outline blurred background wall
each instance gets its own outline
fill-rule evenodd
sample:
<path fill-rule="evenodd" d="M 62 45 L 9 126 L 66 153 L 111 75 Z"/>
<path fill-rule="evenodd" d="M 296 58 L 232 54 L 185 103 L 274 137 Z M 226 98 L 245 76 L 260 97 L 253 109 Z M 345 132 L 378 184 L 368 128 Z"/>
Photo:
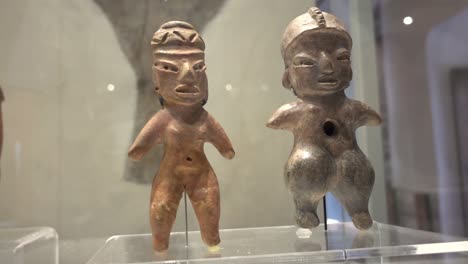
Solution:
<path fill-rule="evenodd" d="M 386 156 L 389 202 L 389 222 L 396 224 L 421 229 L 468 236 L 467 208 L 468 200 L 467 146 L 464 139 L 468 131 L 464 119 L 468 110 L 468 99 L 465 95 L 468 90 L 468 83 L 466 79 L 456 77 L 452 73 L 468 68 L 468 59 L 463 44 L 468 36 L 468 29 L 464 26 L 468 18 L 468 1 L 462 0 L 436 1 L 419 1 L 381 0 L 375 2 L 376 31 L 380 70 L 380 79 L 387 119 L 385 134 L 387 139 Z"/>

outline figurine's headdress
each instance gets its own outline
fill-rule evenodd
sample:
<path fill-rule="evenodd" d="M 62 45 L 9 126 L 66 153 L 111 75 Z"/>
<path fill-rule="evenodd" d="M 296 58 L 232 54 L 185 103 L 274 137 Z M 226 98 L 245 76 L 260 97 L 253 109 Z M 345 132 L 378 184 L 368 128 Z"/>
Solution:
<path fill-rule="evenodd" d="M 188 47 L 198 49 L 204 52 L 205 48 L 205 44 L 203 40 L 199 34 L 192 25 L 186 22 L 178 21 L 172 21 L 164 24 L 155 32 L 151 41 L 151 47 L 155 50 L 161 50 L 180 49 L 184 47 Z"/>
<path fill-rule="evenodd" d="M 344 33 L 349 41 L 349 45 L 352 46 L 352 40 L 345 28 L 342 22 L 337 19 L 334 15 L 321 11 L 318 7 L 313 7 L 308 10 L 308 12 L 295 18 L 287 27 L 283 35 L 281 46 L 281 51 L 283 59 L 287 68 L 292 58 L 293 54 L 290 54 L 290 50 L 289 48 L 294 41 L 299 38 L 307 32 L 311 31 L 326 30 L 337 30 Z"/>

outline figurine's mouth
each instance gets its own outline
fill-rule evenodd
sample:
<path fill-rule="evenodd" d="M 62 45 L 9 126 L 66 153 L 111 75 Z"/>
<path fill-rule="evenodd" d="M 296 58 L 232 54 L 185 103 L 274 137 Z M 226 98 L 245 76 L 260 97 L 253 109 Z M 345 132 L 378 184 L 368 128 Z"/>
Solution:
<path fill-rule="evenodd" d="M 187 96 L 191 97 L 192 96 L 196 96 L 199 94 L 200 90 L 197 86 L 181 85 L 175 88 L 176 95 L 177 94 L 181 96 Z"/>
<path fill-rule="evenodd" d="M 338 84 L 338 79 L 335 78 L 331 76 L 323 76 L 318 79 L 318 83 L 321 85 L 328 86 L 334 86 Z"/>

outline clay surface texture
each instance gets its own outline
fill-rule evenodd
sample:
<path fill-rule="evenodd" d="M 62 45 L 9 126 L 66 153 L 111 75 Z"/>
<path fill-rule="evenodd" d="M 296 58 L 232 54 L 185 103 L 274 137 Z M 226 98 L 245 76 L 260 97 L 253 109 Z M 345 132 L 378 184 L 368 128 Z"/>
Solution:
<path fill-rule="evenodd" d="M 282 40 L 281 51 L 285 66 L 282 85 L 293 92 L 298 97 L 297 101 L 285 105 L 279 108 L 268 121 L 267 126 L 274 129 L 283 129 L 291 131 L 294 136 L 294 145 L 286 165 L 284 174 L 286 185 L 292 194 L 295 206 L 295 218 L 298 226 L 304 228 L 313 228 L 320 224 L 316 211 L 319 202 L 327 192 L 331 192 L 340 201 L 351 217 L 354 224 L 358 229 L 369 229 L 373 222 L 368 210 L 368 203 L 374 182 L 374 171 L 369 161 L 357 145 L 355 132 L 358 127 L 367 125 L 374 126 L 381 124 L 381 118 L 379 114 L 363 103 L 347 98 L 344 92 L 352 78 L 351 57 L 352 40 L 342 23 L 334 16 L 313 7 L 306 13 L 294 19 L 287 27 Z"/>
<path fill-rule="evenodd" d="M 162 107 L 146 124 L 129 150 L 129 157 L 138 161 L 154 144 L 164 144 L 164 154 L 158 171 L 153 180 L 150 205 L 150 221 L 152 230 L 154 250 L 161 253 L 168 249 L 170 232 L 176 216 L 178 206 L 184 192 L 186 192 L 191 202 L 198 220 L 203 241 L 210 247 L 220 244 L 219 232 L 220 202 L 218 182 L 216 176 L 205 155 L 203 147 L 205 142 L 211 142 L 225 158 L 232 159 L 235 153 L 229 139 L 220 125 L 203 107 L 208 98 L 208 86 L 205 62 L 205 43 L 190 23 L 173 21 L 164 24 L 155 33 L 152 39 L 151 44 L 153 51 L 153 79 L 156 92 L 159 96 Z"/>

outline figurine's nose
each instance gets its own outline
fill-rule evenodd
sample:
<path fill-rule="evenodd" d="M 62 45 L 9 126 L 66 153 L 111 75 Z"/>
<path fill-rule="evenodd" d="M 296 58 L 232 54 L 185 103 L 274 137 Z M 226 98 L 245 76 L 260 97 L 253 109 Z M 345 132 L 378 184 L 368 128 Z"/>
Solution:
<path fill-rule="evenodd" d="M 183 83 L 187 84 L 191 84 L 195 82 L 196 80 L 196 76 L 194 70 L 188 62 L 184 62 L 181 69 L 181 77 L 180 81 Z"/>
<path fill-rule="evenodd" d="M 321 52 L 320 54 L 319 65 L 320 69 L 323 74 L 333 74 L 334 72 L 334 66 L 332 61 L 329 55 L 325 52 Z"/>

